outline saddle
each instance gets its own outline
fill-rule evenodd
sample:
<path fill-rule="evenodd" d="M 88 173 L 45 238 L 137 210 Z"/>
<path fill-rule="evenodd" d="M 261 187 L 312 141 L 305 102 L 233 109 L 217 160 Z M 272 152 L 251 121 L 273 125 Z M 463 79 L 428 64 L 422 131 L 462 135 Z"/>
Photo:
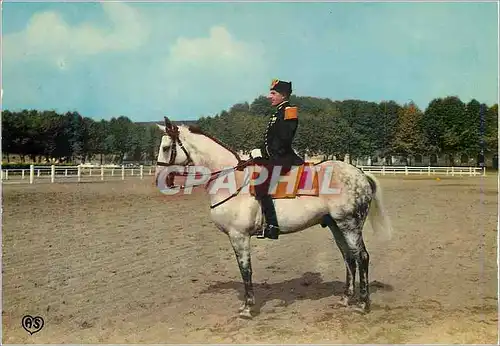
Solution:
<path fill-rule="evenodd" d="M 252 196 L 258 195 L 256 189 L 261 188 L 269 189 L 269 195 L 274 199 L 295 198 L 298 196 L 319 196 L 319 182 L 315 164 L 311 162 L 304 162 L 306 163 L 286 169 L 283 168 L 280 172 L 279 180 L 275 178 L 277 184 L 271 185 L 273 178 L 273 172 L 274 166 L 266 164 L 253 163 L 249 165 L 251 172 L 251 182 L 249 187 L 249 191 Z M 268 176 L 264 182 L 260 182 L 259 177 L 262 168 L 268 169 Z"/>

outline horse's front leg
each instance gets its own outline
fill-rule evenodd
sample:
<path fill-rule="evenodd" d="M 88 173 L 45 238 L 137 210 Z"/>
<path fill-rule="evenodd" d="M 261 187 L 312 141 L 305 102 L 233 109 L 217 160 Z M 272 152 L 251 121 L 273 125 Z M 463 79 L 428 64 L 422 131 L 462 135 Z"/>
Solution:
<path fill-rule="evenodd" d="M 231 231 L 228 233 L 231 244 L 234 250 L 244 285 L 245 293 L 244 302 L 239 310 L 241 318 L 252 318 L 251 310 L 255 302 L 252 280 L 252 271 L 250 251 L 250 235 L 248 234 L 236 231 Z"/>

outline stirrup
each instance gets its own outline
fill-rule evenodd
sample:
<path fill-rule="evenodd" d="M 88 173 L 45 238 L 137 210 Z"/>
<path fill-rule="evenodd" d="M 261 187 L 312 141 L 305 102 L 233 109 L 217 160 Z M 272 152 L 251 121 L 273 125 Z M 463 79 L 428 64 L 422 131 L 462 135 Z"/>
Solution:
<path fill-rule="evenodd" d="M 264 239 L 267 238 L 267 231 L 269 226 L 265 224 L 264 225 L 261 229 L 261 233 L 257 234 L 256 237 L 256 238 L 260 239 Z"/>
<path fill-rule="evenodd" d="M 279 239 L 277 238 L 270 238 L 270 236 L 269 232 L 271 232 L 273 228 L 278 230 L 278 237 L 279 235 L 279 230 L 280 232 L 279 226 L 277 226 L 270 224 L 272 225 L 267 225 L 262 228 L 262 232 L 261 233 L 256 235 L 257 238 L 259 239 L 263 239 L 267 238 L 272 239 Z"/>
<path fill-rule="evenodd" d="M 262 232 L 261 233 L 256 235 L 256 238 L 261 239 L 265 239 L 266 237 L 266 228 L 264 228 L 266 227 L 262 228 Z"/>

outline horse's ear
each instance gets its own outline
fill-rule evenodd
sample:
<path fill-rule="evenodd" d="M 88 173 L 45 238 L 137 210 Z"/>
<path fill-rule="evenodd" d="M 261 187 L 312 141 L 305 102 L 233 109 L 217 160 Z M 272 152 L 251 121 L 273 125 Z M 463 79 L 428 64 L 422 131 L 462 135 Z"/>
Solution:
<path fill-rule="evenodd" d="M 164 132 L 166 131 L 166 127 L 164 125 L 156 124 L 161 131 Z"/>
<path fill-rule="evenodd" d="M 169 128 L 172 127 L 172 124 L 169 118 L 165 116 L 164 119 L 165 124 L 165 128 Z"/>

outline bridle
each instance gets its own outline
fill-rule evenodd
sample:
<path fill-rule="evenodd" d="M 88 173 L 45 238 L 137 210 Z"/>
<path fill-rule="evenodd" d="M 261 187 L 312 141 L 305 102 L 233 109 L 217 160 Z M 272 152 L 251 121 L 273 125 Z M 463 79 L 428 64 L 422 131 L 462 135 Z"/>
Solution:
<path fill-rule="evenodd" d="M 168 162 L 157 161 L 156 165 L 166 167 L 174 165 L 175 160 L 177 156 L 177 145 L 179 146 L 186 156 L 186 161 L 183 163 L 185 168 L 194 164 L 194 162 L 180 139 L 180 134 L 178 126 L 174 124 L 166 117 L 164 117 L 165 127 L 165 133 L 172 141 L 170 157 Z M 225 169 L 213 172 L 210 173 L 210 178 L 205 185 L 208 186 L 220 173 L 224 173 L 228 174 L 233 171 L 240 170 L 253 162 L 253 159 L 243 160 L 237 155 L 238 164 L 230 169 Z M 224 200 L 210 207 L 213 208 L 236 196 L 246 184 L 244 184 L 238 188 L 236 192 Z M 171 173 L 168 175 L 173 175 L 173 174 L 181 176 L 198 175 L 195 173 L 188 173 L 186 170 L 182 173 Z M 193 187 L 203 185 L 202 183 L 189 186 L 187 187 Z"/>
<path fill-rule="evenodd" d="M 179 131 L 178 126 L 174 124 L 166 117 L 164 117 L 165 125 L 165 134 L 169 136 L 172 141 L 172 146 L 171 151 L 170 158 L 168 163 L 160 162 L 158 160 L 157 165 L 160 166 L 172 166 L 174 163 L 177 155 L 177 151 L 176 144 L 180 147 L 186 156 L 187 159 L 184 166 L 188 166 L 194 164 L 192 159 L 179 137 Z"/>

